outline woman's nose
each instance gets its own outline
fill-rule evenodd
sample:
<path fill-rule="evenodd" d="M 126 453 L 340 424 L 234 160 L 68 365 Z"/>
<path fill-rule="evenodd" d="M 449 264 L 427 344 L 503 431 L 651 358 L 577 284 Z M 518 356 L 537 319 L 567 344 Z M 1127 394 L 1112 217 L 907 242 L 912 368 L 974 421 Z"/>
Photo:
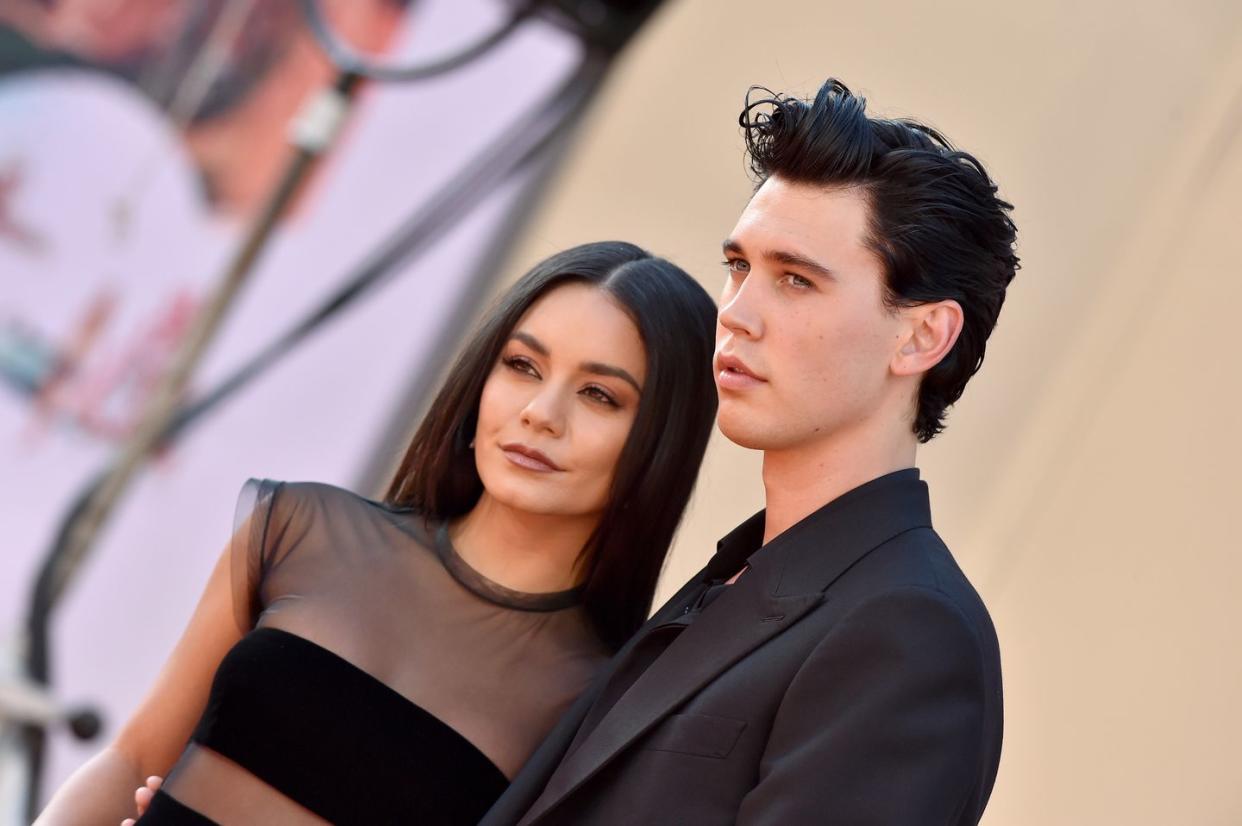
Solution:
<path fill-rule="evenodd" d="M 521 422 L 525 427 L 555 435 L 560 435 L 563 430 L 564 415 L 563 404 L 560 398 L 561 393 L 556 390 L 545 385 L 543 389 L 533 397 L 523 409 L 521 415 Z"/>

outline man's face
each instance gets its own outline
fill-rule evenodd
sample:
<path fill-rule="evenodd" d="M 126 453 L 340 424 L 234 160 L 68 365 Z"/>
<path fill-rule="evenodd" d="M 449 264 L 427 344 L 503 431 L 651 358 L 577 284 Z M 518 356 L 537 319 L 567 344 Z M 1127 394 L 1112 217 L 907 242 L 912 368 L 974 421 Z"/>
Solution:
<path fill-rule="evenodd" d="M 901 343 L 903 320 L 883 305 L 883 266 L 865 244 L 868 214 L 866 198 L 856 189 L 829 189 L 769 178 L 755 194 L 724 245 L 728 271 L 718 318 L 715 375 L 720 398 L 719 427 L 729 439 L 744 447 L 772 451 L 804 447 L 864 430 L 879 415 L 898 415 L 893 406 L 905 403 L 891 379 L 890 364 Z"/>

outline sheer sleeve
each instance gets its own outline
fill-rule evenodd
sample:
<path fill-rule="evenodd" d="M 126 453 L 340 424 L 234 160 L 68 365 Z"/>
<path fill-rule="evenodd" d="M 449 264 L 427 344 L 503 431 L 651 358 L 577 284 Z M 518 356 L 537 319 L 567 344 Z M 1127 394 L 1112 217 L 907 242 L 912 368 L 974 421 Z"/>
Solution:
<path fill-rule="evenodd" d="M 272 513 L 276 499 L 284 483 L 272 480 L 251 478 L 244 484 L 238 497 L 234 519 L 234 530 L 229 548 L 234 614 L 239 630 L 244 634 L 252 629 L 261 610 L 260 587 L 265 573 L 270 566 L 274 535 L 280 531 L 281 524 L 272 525 Z"/>

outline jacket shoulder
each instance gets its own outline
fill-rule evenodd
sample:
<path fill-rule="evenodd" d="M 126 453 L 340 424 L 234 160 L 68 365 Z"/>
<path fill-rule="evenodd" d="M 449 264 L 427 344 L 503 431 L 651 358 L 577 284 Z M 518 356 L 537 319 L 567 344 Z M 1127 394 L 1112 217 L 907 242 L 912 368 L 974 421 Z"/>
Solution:
<path fill-rule="evenodd" d="M 988 610 L 980 595 L 958 564 L 942 538 L 932 528 L 918 528 L 903 533 L 875 548 L 828 589 L 834 600 L 862 603 L 921 592 L 930 599 L 953 607 L 980 638 L 984 648 L 996 649 L 996 635 Z"/>

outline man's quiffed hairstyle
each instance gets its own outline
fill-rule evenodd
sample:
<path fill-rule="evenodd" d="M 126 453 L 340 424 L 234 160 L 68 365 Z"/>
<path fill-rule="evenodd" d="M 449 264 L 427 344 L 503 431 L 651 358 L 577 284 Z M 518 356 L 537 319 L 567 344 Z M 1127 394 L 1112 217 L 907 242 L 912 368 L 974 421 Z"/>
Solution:
<path fill-rule="evenodd" d="M 892 309 L 953 298 L 961 305 L 965 320 L 958 341 L 941 362 L 927 372 L 921 382 L 914 428 L 920 442 L 927 442 L 942 430 L 947 408 L 959 399 L 968 380 L 982 365 L 986 341 L 996 322 L 1009 284 L 1020 264 L 1014 252 L 1016 229 L 1008 214 L 1013 206 L 997 196 L 997 188 L 977 159 L 956 149 L 938 132 L 916 121 L 869 118 L 864 101 L 836 79 L 828 79 L 811 102 L 752 86 L 739 120 L 745 135 L 749 163 L 759 186 L 770 177 L 801 184 L 859 187 L 867 198 L 870 213 L 867 245 L 881 259 L 886 275 L 886 302 Z"/>

